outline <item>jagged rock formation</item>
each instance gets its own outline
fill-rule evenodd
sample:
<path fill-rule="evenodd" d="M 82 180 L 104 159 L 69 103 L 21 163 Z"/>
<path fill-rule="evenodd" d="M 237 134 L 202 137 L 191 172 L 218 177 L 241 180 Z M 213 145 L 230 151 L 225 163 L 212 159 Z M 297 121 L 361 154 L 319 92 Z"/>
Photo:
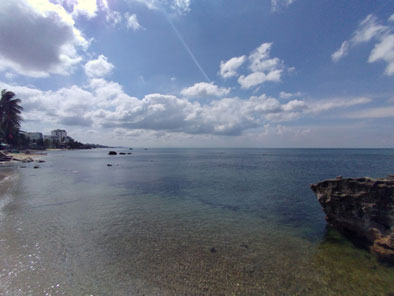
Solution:
<path fill-rule="evenodd" d="M 381 258 L 394 262 L 394 175 L 391 175 L 386 178 L 375 179 L 366 177 L 364 178 L 345 178 L 339 177 L 321 182 L 317 184 L 312 184 L 311 188 L 316 195 L 326 215 L 327 222 L 339 230 L 348 233 L 352 234 L 364 239 L 371 244 L 371 250 L 377 254 Z"/>

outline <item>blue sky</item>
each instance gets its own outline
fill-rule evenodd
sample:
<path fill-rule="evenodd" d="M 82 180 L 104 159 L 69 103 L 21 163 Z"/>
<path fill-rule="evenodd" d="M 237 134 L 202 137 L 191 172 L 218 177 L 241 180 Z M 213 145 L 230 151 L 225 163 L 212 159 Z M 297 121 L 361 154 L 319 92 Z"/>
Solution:
<path fill-rule="evenodd" d="M 0 34 L 2 41 L 0 47 L 0 85 L 15 92 L 22 101 L 24 121 L 22 128 L 28 131 L 40 131 L 47 133 L 54 128 L 64 128 L 75 138 L 82 141 L 113 145 L 161 147 L 394 147 L 394 1 L 383 1 L 243 0 L 5 0 L 0 3 Z"/>

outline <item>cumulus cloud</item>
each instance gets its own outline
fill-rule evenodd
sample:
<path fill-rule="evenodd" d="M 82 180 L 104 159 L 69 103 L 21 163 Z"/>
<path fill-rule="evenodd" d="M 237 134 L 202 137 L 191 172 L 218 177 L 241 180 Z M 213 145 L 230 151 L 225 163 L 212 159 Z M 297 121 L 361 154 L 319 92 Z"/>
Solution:
<path fill-rule="evenodd" d="M 303 95 L 301 92 L 299 92 L 291 93 L 282 91 L 281 93 L 280 91 L 280 95 L 279 95 L 281 99 L 289 99 L 295 97 L 299 97 Z"/>
<path fill-rule="evenodd" d="M 14 91 L 21 100 L 24 111 L 25 124 L 37 122 L 50 126 L 57 125 L 83 127 L 93 130 L 108 130 L 120 129 L 127 132 L 146 131 L 152 131 L 156 136 L 178 133 L 189 135 L 207 135 L 238 136 L 255 129 L 259 129 L 269 124 L 285 123 L 304 116 L 315 116 L 322 112 L 327 112 L 336 108 L 346 108 L 370 102 L 369 98 L 337 99 L 314 101 L 309 102 L 297 99 L 282 103 L 277 99 L 266 95 L 254 96 L 244 99 L 238 97 L 217 99 L 208 103 L 203 103 L 182 98 L 172 95 L 158 94 L 150 94 L 140 98 L 127 95 L 120 84 L 100 78 L 93 78 L 86 87 L 73 86 L 52 91 L 44 91 L 30 87 L 25 87 L 7 84 L 2 82 L 3 87 Z"/>
<path fill-rule="evenodd" d="M 296 1 L 294 0 L 271 0 L 271 7 L 272 11 L 276 11 L 280 9 L 280 8 L 287 7 Z"/>
<path fill-rule="evenodd" d="M 12 69 L 19 74 L 35 77 L 42 77 L 47 76 L 52 73 L 66 75 L 70 74 L 74 68 L 82 59 L 78 52 L 78 48 L 86 49 L 88 45 L 88 41 L 84 38 L 82 34 L 75 26 L 72 18 L 61 5 L 52 3 L 45 1 L 21 1 L 1 1 L 0 6 L 2 13 L 0 20 L 0 38 L 4 41 L 0 43 L 0 70 Z"/>
<path fill-rule="evenodd" d="M 81 0 L 77 1 L 67 1 L 68 6 L 72 6 L 73 14 L 78 15 L 84 15 L 89 18 L 94 18 L 97 14 L 98 9 L 97 4 L 98 4 L 96 0 Z"/>
<path fill-rule="evenodd" d="M 277 82 L 279 82 L 281 77 L 281 70 L 275 70 L 268 73 L 260 72 L 258 72 L 252 73 L 246 76 L 242 75 L 239 77 L 238 81 L 242 88 L 250 88 L 268 81 Z"/>
<path fill-rule="evenodd" d="M 229 88 L 223 88 L 219 87 L 212 82 L 211 83 L 202 82 L 198 83 L 197 83 L 190 87 L 186 88 L 181 91 L 181 94 L 186 97 L 192 98 L 197 97 L 214 96 L 219 97 L 224 96 L 229 94 L 230 90 Z"/>
<path fill-rule="evenodd" d="M 121 23 L 123 19 L 122 14 L 120 12 L 116 11 L 107 11 L 106 17 L 106 21 L 111 24 L 115 26 Z"/>
<path fill-rule="evenodd" d="M 236 72 L 241 65 L 246 61 L 246 56 L 241 56 L 239 57 L 234 57 L 227 61 L 226 62 L 222 61 L 221 60 L 220 67 L 220 75 L 224 78 L 228 78 L 232 77 L 237 76 L 237 72 Z"/>
<path fill-rule="evenodd" d="M 386 75 L 394 75 L 394 35 L 393 31 L 394 27 L 392 23 L 393 15 L 388 19 L 388 25 L 382 25 L 375 15 L 370 14 L 361 22 L 350 40 L 344 41 L 339 49 L 331 55 L 333 61 L 336 62 L 348 54 L 350 48 L 362 43 L 368 42 L 372 40 L 376 41 L 375 45 L 368 59 L 369 64 L 370 63 L 376 62 L 381 60 L 387 63 L 387 66 L 385 70 Z"/>
<path fill-rule="evenodd" d="M 114 66 L 114 65 L 109 62 L 108 61 L 107 57 L 103 56 L 105 55 L 100 55 L 97 59 L 87 62 L 84 67 L 86 75 L 89 77 L 103 77 L 107 75 L 113 70 Z"/>
<path fill-rule="evenodd" d="M 127 20 L 127 28 L 132 30 L 135 31 L 142 29 L 142 27 L 139 23 L 136 14 L 129 15 L 131 14 L 126 13 L 125 16 Z"/>
<path fill-rule="evenodd" d="M 285 68 L 283 61 L 276 57 L 271 59 L 270 55 L 270 51 L 273 43 L 263 43 L 255 50 L 250 54 L 248 58 L 250 63 L 249 68 L 252 73 L 246 75 L 242 75 L 238 78 L 238 82 L 242 87 L 247 89 L 261 84 L 268 81 L 275 82 L 280 82 L 282 73 Z"/>

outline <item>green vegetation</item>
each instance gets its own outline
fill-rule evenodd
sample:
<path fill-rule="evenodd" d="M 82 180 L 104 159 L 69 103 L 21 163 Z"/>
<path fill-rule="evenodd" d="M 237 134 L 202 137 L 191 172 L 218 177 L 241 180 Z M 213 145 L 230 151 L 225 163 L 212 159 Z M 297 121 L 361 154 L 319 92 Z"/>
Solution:
<path fill-rule="evenodd" d="M 84 144 L 68 137 L 67 142 L 65 137 L 60 143 L 57 139 L 30 139 L 25 132 L 20 131 L 21 123 L 23 119 L 21 115 L 23 108 L 20 104 L 21 100 L 17 98 L 13 92 L 5 89 L 1 90 L 0 111 L 0 143 L 4 144 L 8 147 L 14 149 L 40 149 L 55 148 L 78 149 L 104 148 L 107 147 L 95 144 Z"/>
<path fill-rule="evenodd" d="M 18 143 L 19 133 L 21 121 L 23 120 L 20 114 L 24 107 L 20 106 L 21 100 L 15 97 L 15 93 L 8 91 L 5 89 L 1 91 L 0 110 L 0 136 L 5 143 L 12 145 L 17 145 Z"/>

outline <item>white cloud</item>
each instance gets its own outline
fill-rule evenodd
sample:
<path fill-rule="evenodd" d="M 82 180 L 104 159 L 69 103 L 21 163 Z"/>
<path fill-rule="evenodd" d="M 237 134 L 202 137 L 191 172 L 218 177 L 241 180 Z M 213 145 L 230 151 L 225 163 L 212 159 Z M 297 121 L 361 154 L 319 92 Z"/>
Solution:
<path fill-rule="evenodd" d="M 158 132 L 162 131 L 168 133 L 232 135 L 240 135 L 246 130 L 256 128 L 270 121 L 286 121 L 292 119 L 306 107 L 300 102 L 290 102 L 283 105 L 277 100 L 264 95 L 247 99 L 229 98 L 217 100 L 207 104 L 201 104 L 171 95 L 151 94 L 140 99 L 126 95 L 121 86 L 114 82 L 109 82 L 101 78 L 91 80 L 88 88 L 84 89 L 77 86 L 73 86 L 55 91 L 42 91 L 37 89 L 12 85 L 2 84 L 16 93 L 23 101 L 25 124 L 36 122 L 51 126 L 60 124 L 68 126 L 90 126 L 94 129 L 103 128 L 120 128 L 130 130 L 150 130 Z"/>
<path fill-rule="evenodd" d="M 132 30 L 135 31 L 142 29 L 142 27 L 139 23 L 136 14 L 128 15 L 130 14 L 126 13 L 125 16 L 127 20 L 127 28 Z"/>
<path fill-rule="evenodd" d="M 11 72 L 8 72 L 4 74 L 5 78 L 9 80 L 13 80 L 17 75 Z"/>
<path fill-rule="evenodd" d="M 356 45 L 363 42 L 367 42 L 374 38 L 381 36 L 381 34 L 387 31 L 388 27 L 379 24 L 377 19 L 374 15 L 370 14 L 360 23 L 358 28 L 353 35 L 353 38 L 351 39 L 352 45 Z"/>
<path fill-rule="evenodd" d="M 390 22 L 394 22 L 394 14 L 393 14 L 389 17 L 388 21 Z"/>
<path fill-rule="evenodd" d="M 375 46 L 368 59 L 369 64 L 380 60 L 384 61 L 388 64 L 385 71 L 386 75 L 394 75 L 394 34 L 390 33 L 393 31 L 393 25 L 386 26 L 379 23 L 379 20 L 374 15 L 370 14 L 360 23 L 357 29 L 353 34 L 353 37 L 348 41 L 344 41 L 339 49 L 331 55 L 333 61 L 336 62 L 348 54 L 349 49 L 356 46 L 361 43 L 368 42 L 372 40 L 376 40 Z M 393 16 L 391 16 L 388 21 L 390 22 Z"/>
<path fill-rule="evenodd" d="M 195 97 L 214 96 L 219 97 L 224 96 L 229 94 L 230 90 L 230 89 L 226 88 L 223 88 L 219 87 L 212 82 L 211 83 L 201 82 L 197 83 L 190 87 L 186 88 L 181 91 L 181 93 L 183 96 L 192 98 Z"/>
<path fill-rule="evenodd" d="M 106 16 L 106 21 L 111 24 L 115 26 L 121 23 L 123 18 L 121 13 L 117 11 L 109 11 L 108 9 Z"/>
<path fill-rule="evenodd" d="M 357 111 L 347 115 L 348 118 L 390 118 L 394 117 L 394 106 L 384 106 L 386 107 L 381 107 L 371 108 L 364 110 Z"/>
<path fill-rule="evenodd" d="M 285 111 L 290 111 L 292 112 L 297 111 L 301 111 L 308 108 L 306 103 L 304 101 L 300 100 L 294 100 L 290 101 L 286 104 L 282 106 L 282 109 Z"/>
<path fill-rule="evenodd" d="M 271 0 L 271 7 L 272 11 L 276 11 L 283 7 L 286 7 L 290 5 L 296 1 L 294 0 Z"/>
<path fill-rule="evenodd" d="M 58 74 L 67 75 L 71 73 L 76 65 L 83 59 L 78 53 L 78 48 L 86 49 L 89 43 L 75 26 L 72 18 L 61 5 L 51 3 L 44 0 L 28 1 L 19 0 L 21 1 L 1 1 L 0 8 L 2 15 L 0 22 L 2 40 L 8 40 L 0 43 L 0 70 L 4 70 L 11 69 L 19 74 L 35 77 L 44 77 L 53 73 Z"/>
<path fill-rule="evenodd" d="M 109 62 L 108 61 L 107 57 L 103 56 L 105 55 L 100 55 L 97 59 L 87 62 L 84 67 L 86 75 L 89 77 L 103 77 L 107 75 L 114 69 L 114 65 Z"/>
<path fill-rule="evenodd" d="M 394 34 L 383 36 L 380 42 L 376 44 L 369 57 L 368 62 L 370 63 L 375 62 L 381 60 L 385 61 L 387 64 L 387 66 L 385 70 L 385 74 L 388 75 L 393 75 L 394 73 Z"/>
<path fill-rule="evenodd" d="M 160 9 L 165 9 L 171 12 L 173 12 L 179 14 L 187 14 L 191 10 L 190 6 L 191 4 L 191 0 L 132 0 L 130 1 L 138 2 L 143 4 L 148 8 L 153 10 Z"/>
<path fill-rule="evenodd" d="M 310 109 L 308 110 L 311 112 L 318 113 L 338 108 L 344 108 L 359 105 L 366 104 L 371 102 L 371 99 L 365 97 L 361 97 L 359 98 L 343 98 L 324 100 L 320 100 L 311 102 L 308 104 Z"/>
<path fill-rule="evenodd" d="M 254 72 L 263 72 L 270 71 L 277 68 L 280 68 L 282 62 L 277 58 L 270 58 L 270 51 L 272 46 L 272 42 L 270 43 L 264 43 L 259 46 L 249 57 L 250 63 L 251 61 L 250 69 Z"/>
<path fill-rule="evenodd" d="M 191 9 L 190 8 L 191 0 L 173 0 L 172 3 L 172 9 L 180 13 L 186 14 L 186 13 L 190 12 Z"/>
<path fill-rule="evenodd" d="M 97 14 L 98 9 L 96 0 L 80 0 L 78 1 L 74 1 L 73 4 L 73 14 L 78 15 L 84 15 L 88 17 L 88 18 L 92 18 L 96 16 Z"/>
<path fill-rule="evenodd" d="M 279 95 L 281 99 L 289 99 L 295 97 L 299 97 L 303 95 L 301 92 L 291 93 L 285 92 L 284 91 L 280 92 L 280 95 Z"/>
<path fill-rule="evenodd" d="M 275 82 L 280 82 L 282 73 L 285 67 L 283 61 L 278 58 L 270 58 L 270 51 L 273 43 L 263 43 L 255 50 L 250 54 L 248 58 L 250 62 L 249 68 L 252 73 L 247 75 L 242 75 L 237 79 L 242 88 L 250 88 L 261 84 L 268 81 Z"/>
<path fill-rule="evenodd" d="M 220 67 L 220 75 L 224 78 L 228 78 L 232 77 L 237 76 L 237 72 L 236 72 L 241 65 L 246 61 L 246 56 L 241 56 L 239 57 L 234 57 L 227 61 L 226 62 L 222 61 L 221 60 Z"/>
<path fill-rule="evenodd" d="M 303 116 L 317 116 L 322 112 L 327 112 L 336 108 L 346 108 L 370 102 L 367 98 L 321 100 L 308 102 L 296 99 L 283 104 L 278 100 L 267 95 L 253 96 L 246 99 L 236 98 L 224 98 L 215 100 L 208 103 L 201 103 L 172 95 L 156 94 L 149 94 L 142 98 L 138 98 L 127 95 L 118 83 L 109 81 L 102 78 L 96 78 L 89 81 L 89 85 L 83 88 L 75 85 L 52 91 L 44 91 L 30 87 L 17 86 L 1 82 L 4 88 L 14 91 L 21 100 L 24 108 L 23 116 L 25 120 L 24 125 L 31 126 L 35 124 L 46 126 L 84 127 L 88 130 L 98 130 L 103 132 L 116 129 L 126 136 L 143 133 L 162 138 L 172 134 L 199 135 L 238 136 L 250 131 L 260 129 L 271 123 L 286 122 L 292 121 Z"/>
<path fill-rule="evenodd" d="M 349 46 L 349 41 L 344 41 L 341 46 L 337 51 L 333 53 L 331 57 L 334 62 L 336 62 L 348 54 Z"/>
<path fill-rule="evenodd" d="M 275 82 L 279 82 L 281 78 L 281 76 L 282 70 L 274 70 L 266 74 L 267 73 L 259 72 L 252 73 L 246 76 L 242 75 L 238 78 L 238 81 L 242 88 L 246 88 L 247 89 L 252 87 L 263 83 L 268 81 Z"/>

